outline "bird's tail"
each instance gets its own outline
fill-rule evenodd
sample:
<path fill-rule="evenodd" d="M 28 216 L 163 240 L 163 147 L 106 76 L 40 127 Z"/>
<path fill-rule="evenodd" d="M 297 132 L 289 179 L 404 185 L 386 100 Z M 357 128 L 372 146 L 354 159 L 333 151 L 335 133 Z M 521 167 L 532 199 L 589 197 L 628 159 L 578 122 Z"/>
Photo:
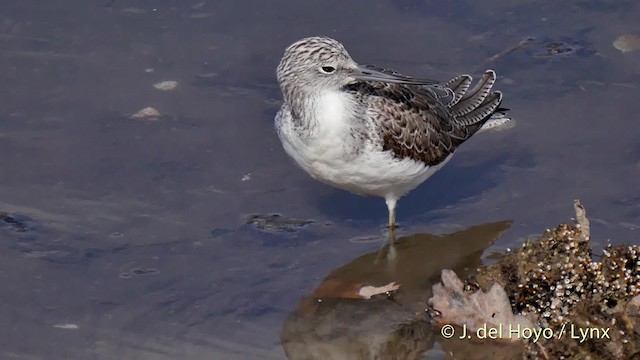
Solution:
<path fill-rule="evenodd" d="M 508 109 L 500 108 L 502 100 L 502 94 L 499 90 L 491 92 L 492 87 L 496 80 L 496 73 L 492 70 L 487 70 L 475 87 L 469 90 L 472 79 L 470 75 L 461 75 L 449 81 L 446 86 L 454 92 L 454 98 L 449 105 L 448 105 L 458 124 L 466 127 L 473 132 L 480 130 L 485 130 L 510 123 L 511 119 L 505 115 Z"/>

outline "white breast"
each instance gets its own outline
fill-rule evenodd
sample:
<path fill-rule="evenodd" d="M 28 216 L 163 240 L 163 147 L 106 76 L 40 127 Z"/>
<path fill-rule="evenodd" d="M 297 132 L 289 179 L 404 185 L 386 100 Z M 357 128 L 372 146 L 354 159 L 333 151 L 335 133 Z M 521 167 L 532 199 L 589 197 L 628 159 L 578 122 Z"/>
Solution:
<path fill-rule="evenodd" d="M 412 189 L 427 178 L 430 174 L 429 167 L 409 159 L 401 160 L 394 158 L 392 154 L 382 151 L 381 145 L 356 143 L 363 140 L 354 136 L 353 108 L 349 98 L 338 92 L 326 92 L 313 99 L 312 113 L 307 113 L 311 118 L 302 120 L 311 123 L 308 136 L 302 136 L 294 130 L 291 114 L 285 106 L 276 120 L 281 123 L 279 132 L 285 151 L 308 173 L 317 180 L 355 193 L 381 196 L 385 197 L 390 194 L 397 197 Z M 354 151 L 355 146 L 366 146 L 358 152 Z"/>
<path fill-rule="evenodd" d="M 348 126 L 345 116 L 347 113 L 346 102 L 339 92 L 329 91 L 324 93 L 316 100 L 315 109 L 316 126 L 317 134 L 313 134 L 319 142 L 327 141 L 332 142 L 337 141 L 336 137 L 340 137 L 344 136 Z"/>
<path fill-rule="evenodd" d="M 304 115 L 310 117 L 302 120 L 310 124 L 308 136 L 303 137 L 295 132 L 291 123 L 291 114 L 287 111 L 280 115 L 282 124 L 279 132 L 285 149 L 290 156 L 295 159 L 297 163 L 316 179 L 323 180 L 328 177 L 333 178 L 345 165 L 351 159 L 345 158 L 352 149 L 351 142 L 352 138 L 348 117 L 351 112 L 348 108 L 349 100 L 342 97 L 338 91 L 328 91 L 313 97 L 313 103 L 308 103 L 310 110 Z"/>

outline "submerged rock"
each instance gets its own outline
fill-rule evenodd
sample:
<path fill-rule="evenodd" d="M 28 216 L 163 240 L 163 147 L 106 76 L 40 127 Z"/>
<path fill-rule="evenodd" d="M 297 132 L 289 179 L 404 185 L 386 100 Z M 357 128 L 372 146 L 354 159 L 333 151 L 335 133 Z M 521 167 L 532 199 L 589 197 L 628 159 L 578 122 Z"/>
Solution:
<path fill-rule="evenodd" d="M 24 217 L 11 214 L 0 211 L 0 227 L 8 228 L 15 232 L 22 233 L 27 232 L 31 227 L 27 224 L 28 220 Z"/>
<path fill-rule="evenodd" d="M 246 220 L 246 224 L 254 226 L 257 229 L 270 232 L 283 232 L 287 233 L 296 232 L 301 228 L 316 221 L 312 220 L 300 219 L 286 217 L 278 214 L 256 214 L 254 215 L 250 215 Z"/>

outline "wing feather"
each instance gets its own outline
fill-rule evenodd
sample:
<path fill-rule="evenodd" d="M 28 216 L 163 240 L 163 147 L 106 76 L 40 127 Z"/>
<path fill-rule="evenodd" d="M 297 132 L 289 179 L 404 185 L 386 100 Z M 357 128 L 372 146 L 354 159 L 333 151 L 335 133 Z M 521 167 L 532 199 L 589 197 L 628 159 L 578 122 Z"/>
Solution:
<path fill-rule="evenodd" d="M 367 112 L 378 128 L 383 150 L 392 152 L 396 158 L 409 158 L 431 166 L 441 163 L 480 128 L 499 108 L 502 98 L 501 92 L 490 92 L 496 77 L 494 71 L 488 70 L 472 91 L 467 91 L 473 79 L 468 75 L 461 75 L 444 84 L 433 81 L 425 81 L 423 85 L 418 85 L 376 82 L 360 82 L 346 86 L 344 91 L 351 91 L 368 105 Z M 374 69 L 410 79 L 391 70 L 383 69 L 368 65 Z"/>

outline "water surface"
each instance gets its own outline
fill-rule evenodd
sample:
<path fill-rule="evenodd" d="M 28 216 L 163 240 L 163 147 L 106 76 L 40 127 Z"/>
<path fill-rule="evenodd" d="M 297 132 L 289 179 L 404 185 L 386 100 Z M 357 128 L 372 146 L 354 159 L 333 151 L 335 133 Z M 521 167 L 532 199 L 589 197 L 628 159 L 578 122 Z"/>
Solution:
<path fill-rule="evenodd" d="M 507 220 L 514 222 L 476 261 L 491 261 L 490 254 L 518 245 L 523 238 L 571 218 L 573 198 L 581 198 L 591 219 L 595 244 L 636 242 L 640 211 L 640 136 L 639 115 L 640 52 L 621 53 L 610 45 L 619 34 L 639 32 L 640 4 L 630 1 L 513 2 L 496 0 L 443 3 L 427 1 L 275 1 L 86 1 L 44 2 L 27 0 L 4 3 L 0 21 L 0 80 L 0 211 L 5 213 L 0 228 L 0 352 L 7 359 L 284 359 L 279 335 L 301 300 L 311 295 L 329 273 L 381 248 L 383 241 L 354 241 L 363 237 L 381 238 L 387 210 L 382 200 L 351 195 L 313 181 L 287 158 L 274 132 L 272 119 L 281 102 L 274 71 L 285 47 L 303 36 L 326 35 L 342 41 L 356 61 L 390 67 L 403 73 L 445 81 L 463 71 L 478 76 L 487 67 L 499 73 L 498 85 L 518 125 L 507 131 L 482 134 L 467 142 L 445 168 L 398 204 L 401 235 L 454 233 L 470 226 Z M 244 222 L 249 215 L 275 214 L 315 222 L 286 232 L 258 230 Z M 132 120 L 128 116 L 149 105 L 164 114 L 156 121 Z M 536 41 L 490 62 L 490 58 L 530 36 Z M 159 91 L 151 85 L 167 79 L 179 82 L 175 91 Z M 425 357 L 442 358 L 437 342 Z M 426 278 L 421 288 L 427 292 L 431 280 Z"/>

